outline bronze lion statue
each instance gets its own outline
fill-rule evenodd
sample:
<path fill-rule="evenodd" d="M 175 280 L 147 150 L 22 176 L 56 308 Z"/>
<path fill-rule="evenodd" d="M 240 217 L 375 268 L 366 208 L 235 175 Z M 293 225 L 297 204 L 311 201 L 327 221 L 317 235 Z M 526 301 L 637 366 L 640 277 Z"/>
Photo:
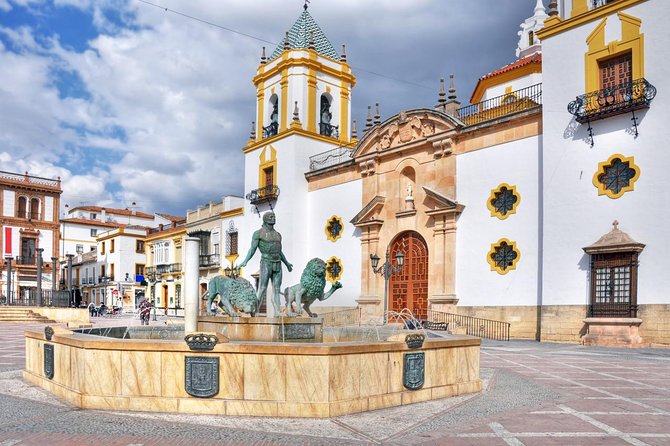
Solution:
<path fill-rule="evenodd" d="M 284 294 L 288 316 L 295 316 L 301 314 L 302 308 L 311 317 L 317 317 L 317 314 L 310 311 L 310 306 L 315 300 L 323 301 L 327 299 L 338 289 L 342 288 L 342 284 L 338 281 L 333 284 L 328 292 L 325 292 L 326 280 L 326 263 L 322 260 L 318 258 L 313 258 L 308 263 L 302 274 L 300 283 L 286 288 Z M 295 303 L 297 313 L 293 312 L 293 303 Z"/>
<path fill-rule="evenodd" d="M 240 315 L 235 311 L 235 307 L 243 313 L 248 313 L 255 316 L 258 311 L 257 306 L 257 299 L 255 291 L 253 287 L 249 281 L 241 277 L 231 278 L 221 275 L 211 279 L 208 285 L 208 289 L 202 294 L 201 299 L 207 299 L 207 314 L 210 315 L 214 314 L 211 310 L 212 303 L 217 295 L 219 296 L 218 306 L 225 313 L 232 317 L 237 317 Z"/>

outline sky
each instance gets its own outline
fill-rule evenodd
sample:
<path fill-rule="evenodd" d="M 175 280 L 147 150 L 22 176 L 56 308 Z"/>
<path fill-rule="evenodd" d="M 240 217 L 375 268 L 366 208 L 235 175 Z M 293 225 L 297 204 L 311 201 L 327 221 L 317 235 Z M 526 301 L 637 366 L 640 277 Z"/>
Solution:
<path fill-rule="evenodd" d="M 243 152 L 255 114 L 255 89 L 251 81 L 259 64 L 263 45 L 271 53 L 302 12 L 304 0 L 0 0 L 0 170 L 62 179 L 61 207 L 91 205 L 125 208 L 135 203 L 135 210 L 179 215 L 227 195 L 243 196 Z M 453 72 L 458 99 L 466 106 L 478 78 L 515 60 L 519 24 L 532 15 L 536 0 L 311 0 L 308 10 L 337 50 L 346 43 L 347 59 L 358 82 L 352 93 L 352 115 L 362 129 L 369 105 L 380 102 L 382 121 L 404 109 L 436 105 L 440 80 Z"/>

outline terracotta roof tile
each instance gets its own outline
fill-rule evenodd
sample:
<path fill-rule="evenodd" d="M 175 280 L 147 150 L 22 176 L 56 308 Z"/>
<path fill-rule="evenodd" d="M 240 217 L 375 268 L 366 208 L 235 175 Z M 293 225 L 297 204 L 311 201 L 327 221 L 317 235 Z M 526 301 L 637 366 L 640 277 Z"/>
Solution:
<path fill-rule="evenodd" d="M 505 66 L 486 75 L 481 77 L 480 80 L 487 79 L 513 70 L 520 67 L 534 63 L 542 63 L 542 53 L 536 53 L 523 58 L 518 60 Z"/>
<path fill-rule="evenodd" d="M 121 215 L 126 216 L 134 216 L 147 219 L 153 219 L 154 215 L 136 211 L 134 215 L 132 210 L 124 209 L 120 209 L 112 208 L 97 206 L 80 206 L 72 208 L 69 212 L 77 210 L 96 212 L 100 213 L 104 209 L 107 214 Z"/>

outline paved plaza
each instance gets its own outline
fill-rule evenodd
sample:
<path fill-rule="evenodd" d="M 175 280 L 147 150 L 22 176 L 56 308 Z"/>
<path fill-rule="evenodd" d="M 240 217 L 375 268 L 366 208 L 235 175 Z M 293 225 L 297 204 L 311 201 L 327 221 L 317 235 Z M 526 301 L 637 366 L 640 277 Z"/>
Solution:
<path fill-rule="evenodd" d="M 2 323 L 0 327 L 0 417 L 0 446 L 55 445 L 139 445 L 306 444 L 475 445 L 479 446 L 498 445 L 635 445 L 670 446 L 670 349 L 610 349 L 523 341 L 499 342 L 483 341 L 481 357 L 483 393 L 330 419 L 292 419 L 250 418 L 81 410 L 23 382 L 21 376 L 24 360 L 23 330 L 29 328 L 43 329 L 44 325 Z M 135 318 L 101 318 L 94 321 L 95 326 L 140 324 Z M 154 324 L 165 324 L 166 320 L 159 318 Z"/>

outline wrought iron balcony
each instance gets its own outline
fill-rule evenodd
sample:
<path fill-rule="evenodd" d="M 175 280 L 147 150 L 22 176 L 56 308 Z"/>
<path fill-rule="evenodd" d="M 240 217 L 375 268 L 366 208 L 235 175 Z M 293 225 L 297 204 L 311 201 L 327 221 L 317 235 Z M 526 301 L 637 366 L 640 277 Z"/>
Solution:
<path fill-rule="evenodd" d="M 219 254 L 207 254 L 205 255 L 199 255 L 199 266 L 202 267 L 218 267 L 219 265 Z"/>
<path fill-rule="evenodd" d="M 272 201 L 277 199 L 280 192 L 279 187 L 275 185 L 269 185 L 262 188 L 256 189 L 252 191 L 246 195 L 246 199 L 250 201 L 252 205 L 256 205 L 261 203 L 268 202 Z"/>
<path fill-rule="evenodd" d="M 339 138 L 339 126 L 335 126 L 328 123 L 322 123 L 319 123 L 320 134 L 329 137 L 335 138 Z"/>
<path fill-rule="evenodd" d="M 539 108 L 542 104 L 542 84 L 540 83 L 499 96 L 478 103 L 463 107 L 457 110 L 457 115 L 460 120 L 467 125 L 474 125 L 502 118 L 508 115 L 533 109 Z"/>
<path fill-rule="evenodd" d="M 615 87 L 607 88 L 577 96 L 575 100 L 569 103 L 567 108 L 570 113 L 575 116 L 577 122 L 582 123 L 598 120 L 624 113 L 632 112 L 649 107 L 657 92 L 656 88 L 645 79 L 641 78 Z"/>
<path fill-rule="evenodd" d="M 23 256 L 19 257 L 15 257 L 15 264 L 18 265 L 35 265 L 37 264 L 35 256 Z"/>
<path fill-rule="evenodd" d="M 271 124 L 265 127 L 263 127 L 263 138 L 267 138 L 278 134 L 278 123 L 276 122 L 272 122 Z"/>
<path fill-rule="evenodd" d="M 313 171 L 352 161 L 353 150 L 342 147 L 338 147 L 336 148 L 310 157 L 310 171 Z"/>

